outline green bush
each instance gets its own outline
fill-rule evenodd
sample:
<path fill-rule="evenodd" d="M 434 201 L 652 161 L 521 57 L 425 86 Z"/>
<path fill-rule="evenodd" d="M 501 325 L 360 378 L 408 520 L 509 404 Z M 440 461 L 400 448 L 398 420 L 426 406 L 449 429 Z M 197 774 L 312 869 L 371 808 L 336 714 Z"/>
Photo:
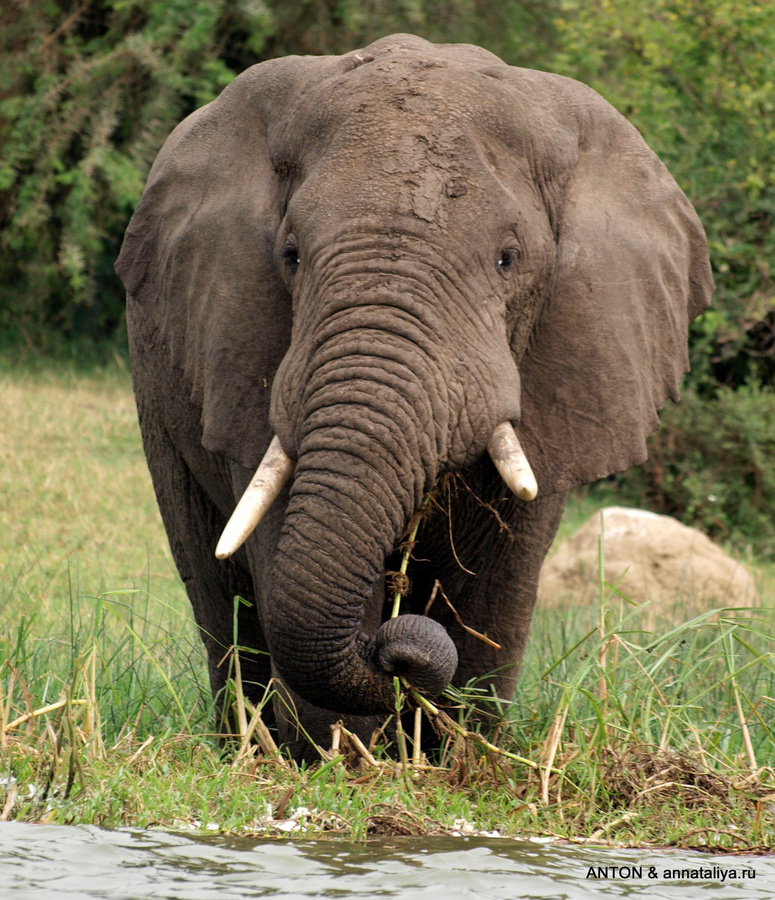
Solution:
<path fill-rule="evenodd" d="M 8 4 L 0 18 L 0 251 L 0 332 L 7 343 L 21 339 L 31 346 L 46 345 L 52 334 L 85 335 L 98 339 L 117 330 L 123 316 L 122 293 L 112 268 L 126 224 L 140 195 L 148 169 L 162 141 L 188 108 L 211 100 L 234 76 L 221 57 L 237 41 L 259 52 L 266 18 L 260 7 L 226 0 L 167 0 L 157 3 L 128 0 L 86 0 L 75 7 L 65 0 L 45 0 L 39 3 Z"/>
<path fill-rule="evenodd" d="M 618 479 L 626 490 L 636 490 L 654 510 L 674 516 L 719 540 L 731 542 L 741 550 L 748 546 L 764 558 L 775 559 L 775 444 L 775 391 L 752 385 L 737 389 L 721 388 L 714 398 L 701 397 L 695 389 L 687 390 L 680 405 L 667 405 L 662 414 L 662 428 L 649 438 L 649 459 L 643 466 L 622 475 Z"/>

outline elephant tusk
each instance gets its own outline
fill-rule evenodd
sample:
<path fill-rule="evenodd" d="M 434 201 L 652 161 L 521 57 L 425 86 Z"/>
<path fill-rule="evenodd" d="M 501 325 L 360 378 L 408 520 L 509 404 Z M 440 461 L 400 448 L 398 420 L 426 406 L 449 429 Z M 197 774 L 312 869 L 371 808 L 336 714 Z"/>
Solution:
<path fill-rule="evenodd" d="M 523 449 L 511 423 L 507 421 L 497 426 L 494 430 L 487 446 L 488 451 L 498 471 L 506 484 L 517 497 L 525 501 L 533 500 L 537 496 L 538 490 L 537 482 Z"/>
<path fill-rule="evenodd" d="M 295 464 L 283 450 L 278 437 L 274 436 L 263 458 L 222 533 L 215 552 L 217 559 L 226 559 L 236 552 L 255 529 L 276 498 L 291 475 Z"/>

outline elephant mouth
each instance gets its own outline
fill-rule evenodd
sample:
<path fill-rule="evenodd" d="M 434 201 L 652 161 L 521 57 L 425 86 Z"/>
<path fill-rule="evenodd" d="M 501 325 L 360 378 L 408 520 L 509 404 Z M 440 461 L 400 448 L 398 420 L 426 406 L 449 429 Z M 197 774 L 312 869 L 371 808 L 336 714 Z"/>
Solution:
<path fill-rule="evenodd" d="M 278 437 L 274 436 L 263 458 L 222 533 L 214 553 L 218 559 L 225 559 L 234 554 L 254 531 L 292 474 L 296 463 L 284 452 Z M 511 423 L 507 421 L 500 424 L 494 429 L 487 446 L 487 450 L 495 466 L 509 489 L 521 500 L 528 501 L 535 499 L 538 492 L 537 482 L 518 437 Z"/>

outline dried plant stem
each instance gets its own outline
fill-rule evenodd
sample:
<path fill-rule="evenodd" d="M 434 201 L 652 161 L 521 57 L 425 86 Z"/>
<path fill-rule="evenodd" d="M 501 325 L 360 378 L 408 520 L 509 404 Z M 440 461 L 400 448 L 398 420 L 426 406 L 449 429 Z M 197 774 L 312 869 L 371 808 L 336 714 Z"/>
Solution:
<path fill-rule="evenodd" d="M 332 758 L 339 754 L 343 727 L 344 727 L 341 721 L 331 726 L 332 732 L 332 740 L 330 752 Z"/>
<path fill-rule="evenodd" d="M 237 721 L 238 735 L 240 739 L 240 747 L 235 758 L 235 763 L 243 759 L 250 754 L 250 745 L 254 736 L 266 755 L 271 757 L 284 768 L 288 767 L 262 717 L 263 701 L 255 706 L 245 697 L 241 673 L 241 667 L 239 649 L 236 644 L 229 649 L 232 656 L 234 676 L 234 690 L 235 696 L 234 707 Z M 251 716 L 249 723 L 247 716 L 248 712 Z"/>
<path fill-rule="evenodd" d="M 6 822 L 14 805 L 17 792 L 17 786 L 15 783 L 9 791 L 1 814 L 0 815 L 0 822 Z"/>
<path fill-rule="evenodd" d="M 459 625 L 468 633 L 487 644 L 494 649 L 501 649 L 501 645 L 479 632 L 466 625 L 444 591 L 439 580 L 436 578 L 430 598 L 423 613 L 427 616 L 435 600 L 437 593 L 441 594 L 445 602 L 453 614 Z"/>
<path fill-rule="evenodd" d="M 96 678 L 97 644 L 92 649 L 88 659 L 83 668 L 83 675 L 87 693 L 87 701 L 84 719 L 83 730 L 86 737 L 91 739 L 90 749 L 93 756 L 99 759 L 104 759 L 105 750 L 102 738 L 102 727 L 99 707 L 97 699 Z"/>
<path fill-rule="evenodd" d="M 339 722 L 338 726 L 339 733 L 343 735 L 347 738 L 364 761 L 373 768 L 380 769 L 380 765 L 362 741 L 357 735 L 346 728 Z M 333 740 L 332 742 L 332 753 L 333 751 Z"/>
<path fill-rule="evenodd" d="M 422 721 L 422 708 L 418 706 L 415 710 L 413 738 L 413 744 L 412 763 L 414 767 L 421 763 L 421 743 Z"/>
<path fill-rule="evenodd" d="M 241 668 L 238 648 L 234 645 L 233 649 L 234 678 L 235 694 L 235 702 L 238 731 L 240 738 L 244 742 L 248 727 L 245 705 L 245 700 L 241 675 Z"/>
<path fill-rule="evenodd" d="M 435 706 L 418 692 L 414 690 L 402 679 L 405 687 L 411 694 L 414 699 L 430 717 L 435 718 L 446 728 L 464 738 L 475 742 L 495 754 L 523 764 L 540 772 L 541 766 L 533 761 L 508 751 L 502 750 L 479 735 L 464 728 L 457 723 L 446 713 Z M 548 771 L 557 774 L 561 774 L 561 770 L 548 766 Z"/>
<path fill-rule="evenodd" d="M 236 758 L 238 760 L 248 755 L 250 743 L 254 735 L 266 755 L 271 757 L 278 761 L 284 768 L 288 768 L 287 763 L 283 758 L 272 736 L 263 720 L 262 715 L 263 703 L 253 708 L 249 701 L 243 700 L 247 707 L 252 709 L 251 719 L 242 737 L 240 749 Z"/>
<path fill-rule="evenodd" d="M 452 479 L 446 479 L 447 499 L 448 530 L 450 545 L 453 555 L 459 567 L 469 575 L 476 576 L 476 573 L 464 566 L 457 555 L 454 543 L 452 523 L 452 514 L 451 491 L 450 485 Z"/>
<path fill-rule="evenodd" d="M 409 774 L 409 762 L 406 743 L 406 738 L 401 717 L 401 710 L 403 703 L 403 697 L 401 686 L 403 680 L 397 676 L 393 678 L 396 697 L 396 738 L 398 746 L 402 772 L 407 788 L 411 790 L 411 780 Z"/>
<path fill-rule="evenodd" d="M 736 708 L 750 768 L 752 773 L 758 772 L 758 767 L 748 727 L 743 711 L 736 679 L 732 678 L 731 682 Z"/>
<path fill-rule="evenodd" d="M 620 825 L 628 822 L 637 817 L 637 813 L 632 811 L 625 814 L 619 818 L 596 830 L 591 836 L 589 840 L 592 841 L 599 840 L 605 834 L 614 828 Z"/>
<path fill-rule="evenodd" d="M 57 702 L 26 713 L 9 723 L 5 726 L 5 730 L 9 731 L 30 720 L 57 710 L 67 705 L 76 706 L 86 705 L 88 701 L 84 699 L 70 700 L 66 698 Z"/>
<path fill-rule="evenodd" d="M 545 764 L 541 772 L 541 786 L 542 802 L 547 806 L 549 802 L 549 780 L 552 767 L 561 738 L 568 712 L 569 702 L 563 698 L 563 702 L 554 719 L 550 728 L 546 743 L 546 751 Z"/>
<path fill-rule="evenodd" d="M 460 472 L 455 473 L 456 480 L 463 485 L 466 490 L 470 494 L 474 501 L 493 515 L 497 522 L 501 531 L 507 533 L 512 541 L 514 540 L 514 535 L 511 529 L 492 505 L 482 500 L 466 483 Z"/>
<path fill-rule="evenodd" d="M 137 759 L 141 756 L 145 749 L 147 749 L 154 740 L 154 735 L 150 735 L 134 753 L 127 759 L 126 764 L 129 765 L 133 763 Z"/>

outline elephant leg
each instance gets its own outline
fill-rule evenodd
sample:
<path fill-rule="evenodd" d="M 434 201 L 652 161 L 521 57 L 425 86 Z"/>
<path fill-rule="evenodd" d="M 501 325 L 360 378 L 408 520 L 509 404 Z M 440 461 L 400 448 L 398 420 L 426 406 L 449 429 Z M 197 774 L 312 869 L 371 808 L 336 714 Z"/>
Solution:
<path fill-rule="evenodd" d="M 278 734 L 278 743 L 295 761 L 311 763 L 319 762 L 321 757 L 311 742 L 325 750 L 331 748 L 332 738 L 332 726 L 341 721 L 345 728 L 357 735 L 367 747 L 375 729 L 382 723 L 378 716 L 365 716 L 345 715 L 317 707 L 303 699 L 283 683 L 281 678 L 275 673 L 273 684 L 275 691 L 274 705 Z"/>
<path fill-rule="evenodd" d="M 225 561 L 216 560 L 214 550 L 225 520 L 194 474 L 165 429 L 138 400 L 145 450 L 162 518 L 176 565 L 187 592 L 207 655 L 210 684 L 218 709 L 218 728 L 231 719 L 226 688 L 229 678 L 233 676 L 233 660 L 230 650 L 235 644 L 240 647 L 240 668 L 245 694 L 253 702 L 260 701 L 271 676 L 267 645 L 256 612 L 253 582 L 248 568 L 240 563 L 239 557 Z M 213 457 L 205 458 L 202 450 L 202 459 L 195 460 L 198 466 L 220 464 Z M 235 596 L 247 602 L 238 604 L 235 630 Z M 218 484 L 216 473 L 205 473 L 213 476 L 211 483 Z"/>
<path fill-rule="evenodd" d="M 477 688 L 508 703 L 512 700 L 534 609 L 541 566 L 558 528 L 566 502 L 566 494 L 553 494 L 527 503 L 512 497 L 505 504 L 488 498 L 486 488 L 478 487 L 472 494 L 459 490 L 452 506 L 452 521 L 436 522 L 428 537 L 432 562 L 418 570 L 413 591 L 417 612 L 427 600 L 437 579 L 465 625 L 500 645 L 495 648 L 463 628 L 438 592 L 430 613 L 446 627 L 456 644 L 459 662 L 453 684 L 461 687 L 473 681 Z M 492 509 L 498 508 L 499 518 L 474 499 L 473 493 L 485 498 Z M 483 711 L 493 712 L 493 705 L 486 701 L 480 704 Z M 425 556 L 422 534 L 417 556 Z"/>

